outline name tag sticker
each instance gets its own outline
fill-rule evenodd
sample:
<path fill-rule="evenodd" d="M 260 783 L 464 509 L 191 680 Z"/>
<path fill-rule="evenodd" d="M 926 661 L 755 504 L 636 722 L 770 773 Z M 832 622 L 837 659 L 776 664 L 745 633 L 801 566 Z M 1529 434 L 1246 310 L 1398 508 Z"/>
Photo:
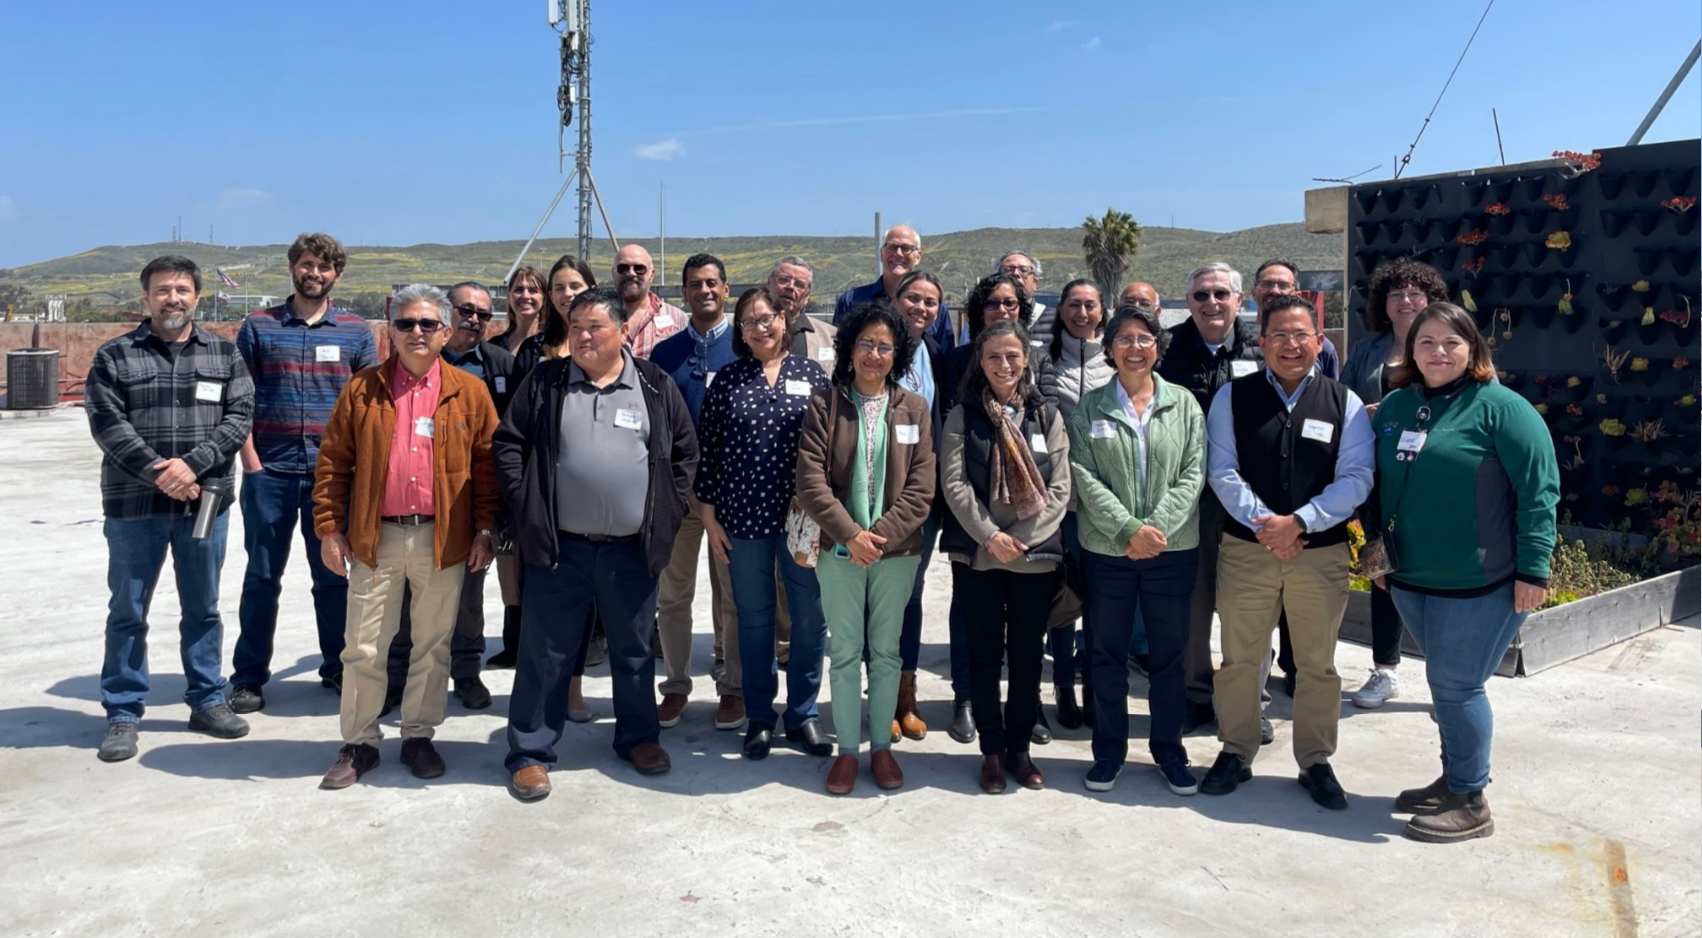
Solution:
<path fill-rule="evenodd" d="M 1090 427 L 1090 431 L 1092 439 L 1112 439 L 1116 437 L 1116 432 L 1114 424 L 1108 420 L 1093 420 Z"/>
<path fill-rule="evenodd" d="M 626 409 L 619 409 L 616 413 L 614 423 L 616 427 L 624 429 L 639 430 L 643 429 L 643 422 L 637 411 Z"/>
<path fill-rule="evenodd" d="M 337 345 L 318 345 L 315 349 L 315 361 L 320 363 L 335 362 L 340 362 L 340 357 L 341 347 Z"/>
<path fill-rule="evenodd" d="M 790 379 L 785 382 L 785 390 L 787 394 L 797 396 L 809 396 L 812 392 L 812 387 L 808 381 L 794 379 Z"/>
<path fill-rule="evenodd" d="M 919 425 L 913 424 L 900 424 L 895 426 L 895 434 L 896 442 L 900 444 L 918 444 L 920 438 Z"/>
<path fill-rule="evenodd" d="M 415 419 L 414 424 L 414 434 L 421 437 L 430 438 L 434 438 L 434 418 L 422 416 Z"/>
<path fill-rule="evenodd" d="M 1044 340 L 1036 339 L 1031 339 L 1030 344 L 1034 347 L 1040 347 L 1045 344 Z"/>
<path fill-rule="evenodd" d="M 1233 378 L 1240 378 L 1252 374 L 1258 370 L 1258 363 L 1253 361 L 1238 360 L 1231 362 L 1232 374 Z"/>
<path fill-rule="evenodd" d="M 222 399 L 223 383 L 213 381 L 197 381 L 195 397 L 197 401 L 206 402 L 218 402 Z"/>
<path fill-rule="evenodd" d="M 1423 448 L 1427 438 L 1427 431 L 1408 430 L 1403 432 L 1398 442 L 1398 450 L 1403 453 L 1416 454 Z"/>
<path fill-rule="evenodd" d="M 506 393 L 506 376 L 495 376 L 494 380 L 495 388 L 497 393 Z"/>
<path fill-rule="evenodd" d="M 824 346 L 818 349 L 817 360 L 821 362 L 832 362 L 836 360 L 836 356 L 835 349 L 830 346 Z"/>
<path fill-rule="evenodd" d="M 717 372 L 711 371 L 706 373 L 705 378 L 705 387 L 706 389 L 713 384 L 717 374 Z"/>
<path fill-rule="evenodd" d="M 1304 421 L 1302 429 L 1302 436 L 1307 439 L 1328 443 L 1333 439 L 1334 426 L 1326 422 L 1309 418 Z"/>
<path fill-rule="evenodd" d="M 1044 435 L 1037 433 L 1031 436 L 1031 449 L 1033 453 L 1040 454 L 1048 454 L 1048 449 Z"/>

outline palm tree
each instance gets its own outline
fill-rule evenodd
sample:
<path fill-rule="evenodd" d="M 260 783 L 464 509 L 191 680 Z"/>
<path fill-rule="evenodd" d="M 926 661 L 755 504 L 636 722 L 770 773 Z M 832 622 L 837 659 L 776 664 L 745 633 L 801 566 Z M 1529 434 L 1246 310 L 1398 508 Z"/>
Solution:
<path fill-rule="evenodd" d="M 1116 297 L 1121 290 L 1123 277 L 1132 259 L 1140 248 L 1142 229 L 1129 213 L 1108 208 L 1102 220 L 1088 216 L 1082 224 L 1085 233 L 1083 243 L 1085 259 L 1104 296 Z"/>

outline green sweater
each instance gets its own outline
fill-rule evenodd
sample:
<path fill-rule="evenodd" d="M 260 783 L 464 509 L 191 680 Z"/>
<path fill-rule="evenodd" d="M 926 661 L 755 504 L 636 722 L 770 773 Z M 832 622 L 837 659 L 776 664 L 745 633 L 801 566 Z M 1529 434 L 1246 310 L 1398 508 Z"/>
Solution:
<path fill-rule="evenodd" d="M 1198 504 L 1206 473 L 1206 438 L 1203 414 L 1193 394 L 1155 375 L 1154 409 L 1149 419 L 1145 490 L 1140 492 L 1141 473 L 1136 464 L 1139 452 L 1133 420 L 1118 399 L 1118 379 L 1085 394 L 1069 420 L 1070 456 L 1074 477 L 1080 540 L 1083 549 L 1104 555 L 1121 556 L 1130 537 L 1143 525 L 1153 525 L 1165 534 L 1170 552 L 1198 547 Z"/>
<path fill-rule="evenodd" d="M 1380 528 L 1387 530 L 1392 515 L 1399 568 L 1391 577 L 1398 585 L 1423 592 L 1484 594 L 1513 578 L 1545 586 L 1556 537 L 1556 509 L 1561 495 L 1554 442 L 1540 416 L 1520 395 L 1496 383 L 1467 382 L 1456 394 L 1425 397 L 1417 387 L 1399 389 L 1384 398 L 1373 420 L 1376 435 Z M 1431 408 L 1424 444 L 1413 462 L 1396 460 L 1402 432 L 1420 428 L 1417 413 L 1422 405 Z"/>

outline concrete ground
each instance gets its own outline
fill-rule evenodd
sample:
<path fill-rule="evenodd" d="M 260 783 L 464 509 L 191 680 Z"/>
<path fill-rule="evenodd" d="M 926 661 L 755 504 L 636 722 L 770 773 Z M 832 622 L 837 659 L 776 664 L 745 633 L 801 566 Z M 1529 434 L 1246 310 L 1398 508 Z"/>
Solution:
<path fill-rule="evenodd" d="M 1277 741 L 1255 765 L 1256 779 L 1228 798 L 1175 798 L 1162 785 L 1139 743 L 1115 792 L 1092 796 L 1080 784 L 1090 758 L 1084 730 L 1035 750 L 1049 787 L 986 797 L 976 787 L 977 754 L 943 733 L 949 714 L 944 620 L 949 578 L 942 562 L 930 571 L 922 687 L 929 737 L 896 747 L 908 784 L 899 793 L 878 793 L 866 772 L 849 798 L 822 792 L 828 762 L 785 749 L 754 765 L 737 757 L 740 734 L 714 731 L 711 682 L 701 679 L 683 725 L 663 732 L 675 769 L 648 780 L 612 755 L 610 720 L 568 728 L 550 799 L 522 805 L 505 793 L 501 739 L 512 672 L 490 673 L 495 707 L 472 715 L 453 702 L 438 738 L 450 773 L 424 784 L 399 765 L 392 717 L 382 766 L 352 790 L 324 793 L 315 786 L 339 747 L 335 697 L 318 686 L 306 576 L 298 564 L 289 571 L 275 664 L 281 671 L 247 739 L 222 742 L 188 732 L 172 625 L 178 607 L 168 574 L 155 597 L 155 683 L 137 760 L 108 766 L 93 755 L 104 728 L 97 688 L 106 595 L 96 454 L 80 409 L 46 419 L 0 422 L 7 472 L 0 490 L 0 841 L 0 935 L 715 935 L 1386 935 L 1674 936 L 1702 934 L 1698 740 L 1702 638 L 1693 624 L 1662 629 L 1529 679 L 1494 679 L 1496 836 L 1456 846 L 1424 846 L 1403 839 L 1394 793 L 1435 777 L 1438 751 L 1419 660 L 1402 666 L 1404 696 L 1370 713 L 1345 704 L 1336 766 L 1352 800 L 1345 813 L 1317 809 L 1295 782 L 1286 698 L 1276 695 Z M 245 554 L 233 523 L 223 585 L 228 662 Z M 1337 658 L 1351 690 L 1370 664 L 1367 650 L 1344 643 Z M 699 594 L 698 670 L 709 667 L 705 588 Z M 609 713 L 606 668 L 587 678 L 592 704 Z M 1135 735 L 1145 734 L 1144 682 L 1136 677 L 1131 705 Z M 1187 741 L 1194 762 L 1209 765 L 1217 744 L 1203 735 Z"/>

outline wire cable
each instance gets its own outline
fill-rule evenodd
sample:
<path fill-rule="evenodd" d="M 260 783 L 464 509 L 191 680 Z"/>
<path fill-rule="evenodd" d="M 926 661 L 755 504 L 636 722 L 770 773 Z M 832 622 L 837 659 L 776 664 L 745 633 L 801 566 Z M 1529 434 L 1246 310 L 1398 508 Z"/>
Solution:
<path fill-rule="evenodd" d="M 1398 179 L 1411 160 L 1414 151 L 1431 121 L 1459 68 L 1470 49 L 1495 0 L 1489 0 L 1467 43 L 1431 109 L 1425 118 L 1406 155 L 1401 158 L 1395 168 L 1394 178 Z"/>

